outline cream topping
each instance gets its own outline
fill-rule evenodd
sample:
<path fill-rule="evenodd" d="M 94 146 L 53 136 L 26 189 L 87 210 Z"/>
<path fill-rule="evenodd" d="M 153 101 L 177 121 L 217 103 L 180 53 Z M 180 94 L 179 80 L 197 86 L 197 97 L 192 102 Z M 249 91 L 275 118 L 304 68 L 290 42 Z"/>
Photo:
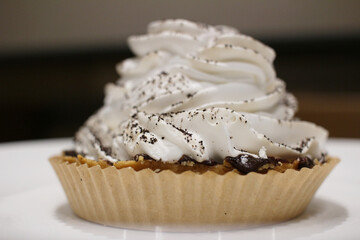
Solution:
<path fill-rule="evenodd" d="M 183 20 L 167 20 L 150 23 L 147 35 L 130 37 L 128 42 L 135 56 L 120 63 L 116 68 L 122 78 L 116 83 L 106 85 L 105 105 L 91 117 L 77 133 L 75 143 L 76 151 L 94 159 L 105 159 L 110 161 L 129 160 L 138 154 L 147 154 L 153 159 L 168 162 L 177 162 L 184 154 L 199 162 L 210 160 L 221 162 L 227 156 L 235 157 L 240 154 L 249 154 L 255 157 L 266 157 L 293 158 L 304 156 L 319 158 L 324 151 L 324 145 L 328 134 L 326 130 L 312 123 L 293 119 L 297 106 L 296 98 L 286 91 L 284 82 L 277 78 L 273 65 L 275 54 L 271 48 L 252 38 L 239 33 L 236 29 L 225 26 L 210 26 Z"/>

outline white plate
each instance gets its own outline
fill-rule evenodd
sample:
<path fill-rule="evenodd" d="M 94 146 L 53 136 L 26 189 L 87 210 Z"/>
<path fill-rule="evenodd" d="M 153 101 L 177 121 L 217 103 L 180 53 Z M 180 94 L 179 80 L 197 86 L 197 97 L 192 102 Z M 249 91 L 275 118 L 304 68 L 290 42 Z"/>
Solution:
<path fill-rule="evenodd" d="M 173 233 L 161 232 L 161 228 L 155 232 L 139 231 L 113 228 L 95 224 L 80 219 L 73 214 L 68 204 L 64 193 L 47 159 L 51 156 L 58 153 L 62 150 L 71 146 L 71 139 L 57 139 L 53 140 L 32 141 L 0 144 L 0 159 L 1 163 L 0 174 L 0 239 L 7 239 L 188 239 L 206 240 L 217 239 L 317 239 L 360 239 L 360 140 L 338 139 L 331 139 L 328 145 L 329 154 L 341 157 L 341 161 L 321 187 L 305 213 L 296 219 L 283 223 L 260 227 L 221 232 L 187 233 Z"/>

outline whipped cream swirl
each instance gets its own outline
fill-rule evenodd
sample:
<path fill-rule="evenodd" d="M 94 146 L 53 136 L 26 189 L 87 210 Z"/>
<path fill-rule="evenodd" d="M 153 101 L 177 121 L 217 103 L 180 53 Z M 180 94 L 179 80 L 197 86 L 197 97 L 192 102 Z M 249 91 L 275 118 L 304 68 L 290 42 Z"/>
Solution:
<path fill-rule="evenodd" d="M 324 151 L 324 145 L 328 134 L 326 130 L 312 123 L 292 119 L 298 106 L 294 96 L 286 92 L 284 81 L 277 78 L 273 65 L 276 53 L 266 45 L 227 26 L 211 26 L 183 20 L 167 20 L 150 23 L 147 35 L 129 37 L 128 43 L 136 57 L 124 61 L 116 67 L 121 77 L 118 83 L 106 85 L 105 104 L 99 111 L 89 118 L 76 134 L 75 141 L 75 150 L 89 158 L 98 159 L 105 159 L 113 162 L 121 160 L 132 160 L 136 154 L 146 154 L 155 160 L 175 162 L 185 155 L 199 162 L 209 160 L 221 163 L 226 156 L 234 157 L 244 153 L 259 158 L 276 157 L 284 159 L 293 159 L 303 156 L 319 159 Z"/>

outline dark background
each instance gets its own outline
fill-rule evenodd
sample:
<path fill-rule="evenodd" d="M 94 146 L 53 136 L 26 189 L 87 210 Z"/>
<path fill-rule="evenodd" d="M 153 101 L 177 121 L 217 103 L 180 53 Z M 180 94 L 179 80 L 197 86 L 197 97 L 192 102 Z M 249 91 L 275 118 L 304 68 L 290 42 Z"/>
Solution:
<path fill-rule="evenodd" d="M 81 2 L 86 5 L 63 0 L 56 3 L 48 3 L 44 1 L 33 1 L 33 4 L 21 4 L 16 1 L 3 1 L 0 6 L 0 142 L 20 140 L 72 136 L 86 118 L 102 105 L 104 95 L 103 90 L 105 83 L 116 81 L 119 77 L 115 71 L 115 64 L 132 55 L 126 44 L 126 35 L 144 33 L 148 21 L 172 17 L 181 17 L 214 24 L 224 23 L 239 28 L 243 32 L 254 36 L 274 48 L 277 53 L 275 64 L 277 75 L 287 83 L 288 90 L 294 93 L 299 100 L 300 108 L 298 117 L 320 124 L 328 129 L 332 137 L 360 137 L 360 1 L 329 1 L 329 5 L 324 5 L 319 1 L 293 1 L 292 5 L 283 1 L 276 1 L 264 6 L 265 2 L 259 1 L 255 4 L 230 1 L 225 5 L 217 1 L 206 9 L 185 8 L 194 4 L 187 1 L 170 3 L 163 1 L 154 1 L 153 5 L 141 6 L 148 3 L 140 1 L 111 1 L 105 5 L 97 5 L 95 1 Z M 197 4 L 201 6 L 206 2 L 200 0 Z M 224 12 L 220 14 L 220 5 Z M 229 19 L 227 13 L 232 14 Z"/>

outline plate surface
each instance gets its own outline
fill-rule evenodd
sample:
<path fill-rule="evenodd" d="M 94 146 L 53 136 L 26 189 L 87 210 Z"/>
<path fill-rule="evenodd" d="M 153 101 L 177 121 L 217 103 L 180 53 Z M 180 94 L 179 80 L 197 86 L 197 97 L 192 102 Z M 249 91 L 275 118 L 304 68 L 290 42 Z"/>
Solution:
<path fill-rule="evenodd" d="M 72 213 L 60 184 L 47 159 L 51 156 L 71 147 L 71 139 L 55 139 L 51 140 L 31 141 L 0 144 L 0 159 L 1 163 L 0 174 L 0 239 L 125 239 L 195 239 L 199 240 L 242 239 L 270 239 L 274 240 L 287 239 L 360 239 L 360 176 L 359 171 L 360 163 L 360 140 L 340 139 L 331 139 L 328 144 L 329 155 L 341 157 L 341 161 L 322 185 L 304 214 L 293 220 L 283 223 L 265 226 L 227 231 L 218 231 L 198 233 L 174 233 L 162 232 L 160 228 L 154 232 L 141 231 L 113 228 L 91 223 L 79 218 Z"/>

